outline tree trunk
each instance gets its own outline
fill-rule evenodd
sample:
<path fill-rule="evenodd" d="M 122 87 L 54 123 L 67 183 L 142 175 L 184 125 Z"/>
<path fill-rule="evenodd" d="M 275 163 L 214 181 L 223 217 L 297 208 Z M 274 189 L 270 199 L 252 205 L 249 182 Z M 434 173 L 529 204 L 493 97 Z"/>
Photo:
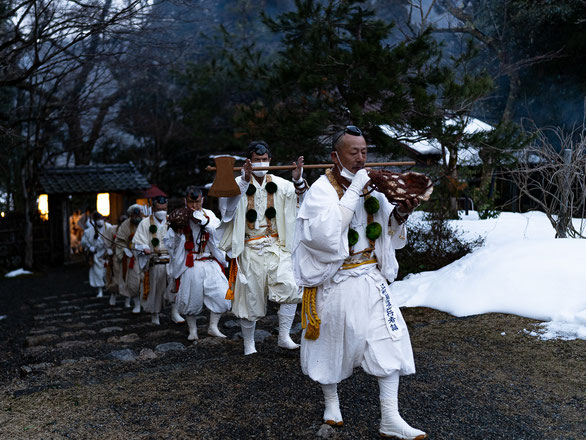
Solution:
<path fill-rule="evenodd" d="M 34 195 L 28 193 L 26 181 L 26 166 L 21 168 L 21 188 L 23 197 L 24 217 L 24 241 L 25 245 L 24 254 L 24 268 L 28 270 L 32 270 L 34 262 L 33 233 L 33 225 L 31 215 L 32 211 L 30 206 L 35 204 Z"/>
<path fill-rule="evenodd" d="M 514 112 L 514 107 L 516 103 L 519 93 L 520 87 L 520 79 L 519 74 L 517 70 L 513 70 L 507 75 L 509 82 L 509 90 L 505 107 L 503 114 L 501 118 L 501 122 L 510 122 L 513 120 Z"/>

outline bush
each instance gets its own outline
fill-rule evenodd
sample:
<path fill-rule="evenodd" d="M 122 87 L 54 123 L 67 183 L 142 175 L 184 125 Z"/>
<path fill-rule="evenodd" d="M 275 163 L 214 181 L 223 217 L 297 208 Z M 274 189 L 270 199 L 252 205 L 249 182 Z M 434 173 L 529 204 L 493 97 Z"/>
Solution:
<path fill-rule="evenodd" d="M 434 218 L 429 215 L 422 221 L 411 225 L 408 229 L 408 245 L 397 252 L 397 258 L 399 262 L 399 271 L 397 280 L 403 279 L 407 274 L 437 270 L 459 259 L 484 244 L 484 239 L 480 237 L 470 242 L 462 240 L 458 235 L 458 231 L 450 226 L 446 218 Z"/>

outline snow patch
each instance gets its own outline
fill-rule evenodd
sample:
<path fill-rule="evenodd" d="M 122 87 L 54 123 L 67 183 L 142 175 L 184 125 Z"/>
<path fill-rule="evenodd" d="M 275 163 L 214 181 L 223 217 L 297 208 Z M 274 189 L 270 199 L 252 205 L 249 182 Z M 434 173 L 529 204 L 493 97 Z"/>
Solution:
<path fill-rule="evenodd" d="M 15 270 L 7 273 L 4 275 L 6 278 L 9 278 L 24 275 L 32 274 L 32 272 L 20 268 L 20 269 Z"/>

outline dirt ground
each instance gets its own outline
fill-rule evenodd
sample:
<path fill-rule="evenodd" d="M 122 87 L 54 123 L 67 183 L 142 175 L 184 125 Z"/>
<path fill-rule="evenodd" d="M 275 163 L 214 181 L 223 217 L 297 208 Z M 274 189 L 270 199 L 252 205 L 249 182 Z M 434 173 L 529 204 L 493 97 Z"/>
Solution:
<path fill-rule="evenodd" d="M 199 320 L 200 341 L 196 344 L 188 343 L 186 327 L 169 322 L 168 309 L 157 328 L 145 314 L 134 315 L 118 300 L 116 307 L 109 306 L 106 298 L 98 300 L 87 282 L 86 268 L 70 266 L 29 277 L 0 280 L 0 315 L 8 316 L 0 321 L 0 439 L 314 439 L 320 429 L 323 404 L 320 387 L 301 373 L 298 352 L 277 348 L 277 319 L 274 307 L 257 328 L 264 340 L 257 344 L 258 354 L 244 358 L 235 318 L 224 315 L 220 325 L 228 340 L 207 337 L 207 312 Z M 458 318 L 426 308 L 402 309 L 409 327 L 418 373 L 402 378 L 399 397 L 402 416 L 411 424 L 430 433 L 430 439 L 586 439 L 586 341 L 541 341 L 527 334 L 536 321 L 506 314 L 489 314 Z M 338 387 L 345 425 L 329 434 L 332 439 L 378 439 L 379 410 L 377 381 L 358 370 Z M 299 326 L 296 319 L 294 340 L 300 341 Z"/>

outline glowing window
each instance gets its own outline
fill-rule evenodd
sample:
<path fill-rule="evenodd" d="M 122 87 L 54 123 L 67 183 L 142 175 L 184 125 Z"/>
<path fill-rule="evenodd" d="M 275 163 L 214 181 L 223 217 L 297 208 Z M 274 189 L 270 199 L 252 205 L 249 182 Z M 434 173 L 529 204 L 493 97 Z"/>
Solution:
<path fill-rule="evenodd" d="M 48 196 L 47 194 L 41 194 L 38 198 L 38 209 L 40 216 L 42 220 L 47 221 L 49 217 Z"/>
<path fill-rule="evenodd" d="M 97 196 L 97 211 L 106 218 L 110 215 L 110 206 L 109 193 L 99 193 Z"/>

